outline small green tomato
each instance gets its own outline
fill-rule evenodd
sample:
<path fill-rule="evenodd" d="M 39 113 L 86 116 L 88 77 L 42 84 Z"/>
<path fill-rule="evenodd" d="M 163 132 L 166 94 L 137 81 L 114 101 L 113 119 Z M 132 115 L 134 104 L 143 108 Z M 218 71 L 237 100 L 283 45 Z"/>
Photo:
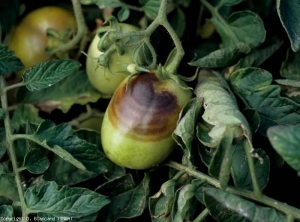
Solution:
<path fill-rule="evenodd" d="M 89 79 L 91 83 L 98 91 L 107 96 L 111 97 L 115 90 L 118 86 L 128 75 L 119 72 L 127 71 L 126 67 L 122 67 L 121 63 L 129 64 L 133 62 L 132 60 L 132 56 L 134 48 L 132 47 L 125 49 L 125 52 L 121 57 L 116 51 L 111 54 L 109 58 L 108 67 L 98 66 L 97 59 L 103 52 L 99 51 L 97 46 L 100 39 L 96 34 L 90 45 L 88 49 L 86 63 L 86 71 Z M 135 26 L 129 24 L 120 23 L 121 28 L 123 32 L 136 31 L 140 30 Z"/>
<path fill-rule="evenodd" d="M 128 87 L 126 92 L 126 84 L 129 77 L 122 82 L 116 90 L 107 108 L 103 121 L 101 131 L 101 138 L 103 149 L 108 158 L 118 165 L 133 169 L 146 169 L 157 165 L 167 158 L 172 152 L 176 146 L 175 142 L 171 136 L 176 127 L 180 112 L 192 96 L 191 90 L 185 90 L 179 87 L 177 83 L 170 79 L 160 81 L 155 72 L 145 72 L 131 78 L 128 83 Z"/>

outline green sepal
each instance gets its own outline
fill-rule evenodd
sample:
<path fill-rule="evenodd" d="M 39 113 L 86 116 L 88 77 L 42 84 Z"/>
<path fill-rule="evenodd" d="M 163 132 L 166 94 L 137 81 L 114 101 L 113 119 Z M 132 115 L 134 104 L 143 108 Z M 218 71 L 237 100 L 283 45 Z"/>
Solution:
<path fill-rule="evenodd" d="M 109 21 L 110 27 L 111 28 L 117 30 L 115 31 L 120 31 L 121 29 L 120 24 L 116 17 L 115 16 L 111 16 L 105 20 L 103 24 L 106 25 Z"/>
<path fill-rule="evenodd" d="M 194 89 L 188 86 L 187 85 L 183 79 L 186 77 L 184 77 L 179 75 L 168 73 L 163 66 L 159 65 L 157 71 L 157 77 L 162 80 L 171 79 L 175 81 L 178 85 L 178 86 L 184 90 L 192 90 Z"/>
<path fill-rule="evenodd" d="M 101 35 L 101 39 L 99 35 L 100 40 L 99 38 L 99 40 L 97 45 L 97 49 L 102 52 L 104 52 L 109 48 L 111 44 L 110 45 L 111 41 L 109 39 L 109 31 L 105 31 L 107 32 L 102 36 Z"/>

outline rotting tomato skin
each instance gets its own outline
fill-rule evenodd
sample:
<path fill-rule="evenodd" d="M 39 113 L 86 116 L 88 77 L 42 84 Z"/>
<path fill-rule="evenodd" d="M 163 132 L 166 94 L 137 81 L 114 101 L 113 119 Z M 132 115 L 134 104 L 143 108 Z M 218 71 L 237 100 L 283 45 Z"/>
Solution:
<path fill-rule="evenodd" d="M 55 29 L 57 31 L 61 31 L 68 28 L 76 28 L 77 26 L 76 20 L 74 15 L 70 12 L 65 9 L 59 7 L 53 6 L 44 6 L 46 7 L 39 8 L 28 13 L 12 31 L 6 43 L 10 49 L 14 51 L 17 57 L 19 57 L 23 63 L 26 69 L 30 68 L 40 62 L 44 62 L 49 60 L 53 58 L 53 57 L 47 55 L 45 49 L 46 49 L 48 38 L 47 40 L 46 30 L 49 28 Z"/>
<path fill-rule="evenodd" d="M 176 127 L 180 112 L 185 105 L 192 97 L 192 91 L 180 88 L 174 80 L 169 79 L 165 80 L 159 80 L 154 71 L 149 73 L 143 73 L 136 76 L 129 80 L 127 92 L 126 87 L 127 78 L 119 85 L 109 103 L 103 121 L 101 131 L 101 139 L 103 149 L 108 158 L 118 165 L 124 167 L 138 170 L 147 169 L 157 165 L 167 158 L 173 151 L 176 146 L 175 142 L 171 136 Z"/>
<path fill-rule="evenodd" d="M 95 35 L 88 49 L 86 61 L 86 72 L 90 82 L 97 90 L 108 97 L 111 97 L 114 92 L 118 86 L 128 75 L 123 73 L 119 73 L 117 72 L 127 71 L 127 69 L 121 65 L 116 62 L 131 64 L 132 62 L 132 55 L 134 48 L 132 47 L 125 49 L 124 55 L 120 56 L 116 51 L 110 54 L 108 65 L 109 69 L 105 67 L 101 66 L 97 66 L 97 61 L 95 58 L 99 57 L 101 53 L 98 49 L 98 43 L 100 39 L 97 34 Z M 138 27 L 128 24 L 124 23 L 120 23 L 121 29 L 123 32 L 134 31 L 138 31 L 139 29 Z"/>

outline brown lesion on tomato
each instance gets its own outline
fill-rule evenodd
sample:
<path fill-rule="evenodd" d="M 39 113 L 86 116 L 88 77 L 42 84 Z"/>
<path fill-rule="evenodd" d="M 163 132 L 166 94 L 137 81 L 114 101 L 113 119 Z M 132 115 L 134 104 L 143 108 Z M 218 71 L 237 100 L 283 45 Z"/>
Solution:
<path fill-rule="evenodd" d="M 182 107 L 179 106 L 176 96 L 162 87 L 161 87 L 164 83 L 160 81 L 154 73 L 141 73 L 141 74 L 129 80 L 127 91 L 126 90 L 126 82 L 121 83 L 121 86 L 116 90 L 108 108 L 108 117 L 113 126 L 121 131 L 128 136 L 133 139 L 147 141 L 157 141 L 171 136 L 176 126 L 180 111 Z"/>

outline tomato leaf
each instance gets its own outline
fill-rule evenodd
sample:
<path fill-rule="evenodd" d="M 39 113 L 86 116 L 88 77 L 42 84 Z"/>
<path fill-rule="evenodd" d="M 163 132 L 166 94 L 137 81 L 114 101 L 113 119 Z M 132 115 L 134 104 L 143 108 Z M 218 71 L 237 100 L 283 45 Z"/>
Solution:
<path fill-rule="evenodd" d="M 235 195 L 218 189 L 212 188 L 203 188 L 204 196 L 204 200 L 205 204 L 209 211 L 211 216 L 218 221 L 270 221 L 279 222 L 286 221 L 286 217 L 282 214 L 271 208 L 259 206 L 250 201 L 244 199 L 240 197 Z"/>
<path fill-rule="evenodd" d="M 243 1 L 245 0 L 219 0 L 218 4 L 217 5 L 218 9 L 219 8 L 226 6 L 230 6 L 238 4 Z"/>
<path fill-rule="evenodd" d="M 28 90 L 24 87 L 19 88 L 16 93 L 16 97 L 19 102 L 35 104 L 41 110 L 46 112 L 50 112 L 56 109 L 61 109 L 66 114 L 74 104 L 84 105 L 90 102 L 96 102 L 102 95 L 94 89 L 89 81 L 87 76 L 85 72 L 79 71 L 75 71 L 75 72 L 53 85 L 48 88 L 45 88 L 41 90 L 32 92 Z"/>
<path fill-rule="evenodd" d="M 3 205 L 1 206 L 0 207 L 0 218 L 13 218 L 14 214 L 12 206 L 7 205 Z"/>
<path fill-rule="evenodd" d="M 259 129 L 260 133 L 264 135 L 267 128 L 274 125 L 294 125 L 300 122 L 300 105 L 289 99 L 284 97 L 280 97 L 280 87 L 277 85 L 271 85 L 272 81 L 272 75 L 268 71 L 256 68 L 246 68 L 244 69 L 240 69 L 231 74 L 229 81 L 231 85 L 233 90 L 244 102 L 248 108 L 254 109 L 259 113 L 261 122 Z"/>
<path fill-rule="evenodd" d="M 139 3 L 142 5 L 147 4 L 145 3 L 149 0 L 139 0 Z"/>
<path fill-rule="evenodd" d="M 28 135 L 28 139 L 30 139 L 35 142 L 64 159 L 64 160 L 69 162 L 78 168 L 84 170 L 87 168 L 79 161 L 68 152 L 68 149 L 77 148 L 87 149 L 90 146 L 95 146 L 90 144 L 83 140 L 80 140 L 78 137 L 70 135 L 71 131 L 71 126 L 65 123 L 57 126 L 52 122 L 50 120 L 46 120 L 40 124 L 36 132 L 32 135 Z"/>
<path fill-rule="evenodd" d="M 196 199 L 194 195 L 194 193 L 197 187 L 193 184 L 188 184 L 186 185 L 185 185 L 176 191 L 175 200 L 173 204 L 172 211 L 172 221 L 184 221 L 187 215 L 191 213 L 192 213 L 192 209 L 194 204 L 195 204 Z"/>
<path fill-rule="evenodd" d="M 268 129 L 267 134 L 270 141 L 273 147 L 276 151 L 293 169 L 297 171 L 297 172 L 300 177 L 300 153 L 299 149 L 300 139 L 300 125 L 295 125 L 297 126 L 274 126 Z"/>
<path fill-rule="evenodd" d="M 204 144 L 210 147 L 216 147 L 220 142 L 222 138 L 225 131 L 230 129 L 234 133 L 235 137 L 239 137 L 236 135 L 244 136 L 250 140 L 251 136 L 251 131 L 249 125 L 247 121 L 243 115 L 239 110 L 236 100 L 225 80 L 218 73 L 212 72 L 205 70 L 201 70 L 198 77 L 198 83 L 195 89 L 195 93 L 198 98 L 203 98 L 203 106 L 205 110 L 202 116 L 203 120 L 213 126 L 209 134 L 211 138 L 210 144 Z"/>
<path fill-rule="evenodd" d="M 169 208 L 170 203 L 170 199 L 163 195 L 160 195 L 162 196 L 150 198 L 149 201 L 149 209 L 152 219 L 153 222 L 164 222 L 167 217 L 168 219 L 170 211 Z M 171 203 L 173 203 L 172 201 Z"/>
<path fill-rule="evenodd" d="M 196 127 L 197 133 L 197 138 L 199 141 L 200 142 L 196 143 L 198 153 L 203 163 L 204 163 L 208 168 L 210 164 L 214 153 L 215 153 L 216 149 L 211 143 L 212 142 L 212 138 L 209 135 L 210 131 L 212 130 L 214 126 L 209 124 L 204 121 L 202 121 L 197 124 L 197 129 Z"/>
<path fill-rule="evenodd" d="M 300 16 L 298 12 L 299 12 L 300 6 L 300 2 L 299 0 L 291 1 L 277 0 L 276 3 L 277 12 L 281 22 L 283 26 L 287 33 L 291 43 L 291 47 L 294 52 L 298 51 L 300 46 L 300 42 L 299 38 L 300 30 L 299 24 Z"/>
<path fill-rule="evenodd" d="M 30 91 L 40 90 L 46 88 L 47 88 L 54 84 L 58 82 L 67 76 L 71 74 L 75 74 L 73 73 L 78 70 L 81 65 L 78 61 L 73 60 L 69 59 L 63 59 L 59 60 L 51 60 L 47 62 L 41 62 L 32 68 L 28 70 L 25 71 L 22 77 L 24 82 L 26 83 L 26 88 Z"/>
<path fill-rule="evenodd" d="M 239 60 L 243 54 L 250 52 L 251 48 L 247 45 L 242 43 L 238 43 L 238 44 L 234 46 L 230 46 L 223 48 L 217 50 L 210 53 L 202 58 L 198 59 L 193 59 L 193 61 L 189 62 L 189 65 L 194 66 L 206 68 L 211 68 L 228 67 L 228 66 L 233 64 Z"/>
<path fill-rule="evenodd" d="M 4 170 L 2 164 L 0 164 L 0 177 L 4 172 Z"/>
<path fill-rule="evenodd" d="M 134 189 L 136 185 L 131 174 L 124 174 L 124 175 L 108 181 L 109 182 L 104 183 L 95 189 L 96 192 L 106 195 L 110 197 L 114 197 L 120 194 L 128 191 Z"/>
<path fill-rule="evenodd" d="M 260 17 L 256 14 L 250 11 L 243 11 L 239 12 L 235 12 L 228 17 L 227 22 L 220 16 L 213 16 L 211 20 L 210 20 L 214 25 L 221 37 L 223 43 L 223 47 L 235 46 L 239 43 L 243 43 L 250 46 L 252 49 L 258 46 L 264 41 L 266 36 L 266 32 L 264 28 L 264 25 Z"/>
<path fill-rule="evenodd" d="M 21 61 L 18 57 L 16 57 L 15 53 L 12 51 L 6 46 L 2 44 L 0 44 L 0 75 L 6 75 L 12 73 L 17 72 L 23 69 L 24 67 L 24 66 Z"/>
<path fill-rule="evenodd" d="M 42 149 L 33 149 L 28 152 L 25 157 L 23 167 L 27 169 L 30 172 L 34 174 L 41 174 L 45 172 L 48 168 L 50 164 L 50 162 L 47 155 L 49 153 L 47 152 L 46 152 Z"/>
<path fill-rule="evenodd" d="M 143 8 L 145 15 L 149 18 L 154 20 L 156 17 L 158 13 L 161 1 L 159 0 L 148 0 L 143 6 Z"/>
<path fill-rule="evenodd" d="M 0 190 L 0 204 L 11 204 L 15 201 L 19 201 L 18 191 L 17 188 L 14 177 L 11 173 L 7 174 L 4 174 L 0 175 L 0 185 L 1 189 Z M 4 168 L 3 170 L 5 170 Z M 3 167 L 3 164 L 2 165 Z"/>
<path fill-rule="evenodd" d="M 287 56 L 284 62 L 282 63 L 280 71 L 280 75 L 285 78 L 291 80 L 297 80 L 299 83 L 300 77 L 300 52 L 296 52 L 296 53 L 289 49 L 288 50 Z"/>
<path fill-rule="evenodd" d="M 120 11 L 118 12 L 117 16 L 119 21 L 122 22 L 128 19 L 128 18 L 130 14 L 130 10 L 126 7 L 122 7 Z"/>
<path fill-rule="evenodd" d="M 242 143 L 238 144 L 233 154 L 232 161 L 232 165 L 231 169 L 233 179 L 235 186 L 239 188 L 253 191 L 253 187 L 248 164 L 248 159 L 247 161 L 245 150 Z M 258 182 L 260 188 L 263 189 L 267 186 L 269 178 L 270 168 L 270 160 L 268 156 L 263 149 L 256 149 L 255 151 L 261 159 L 257 158 L 253 158 L 256 175 Z"/>
<path fill-rule="evenodd" d="M 177 7 L 176 14 L 173 16 L 171 21 L 170 22 L 173 28 L 177 34 L 177 35 L 180 39 L 184 33 L 186 26 L 186 20 L 185 15 L 181 9 L 179 8 L 181 7 Z"/>
<path fill-rule="evenodd" d="M 100 136 L 98 132 L 90 130 L 86 130 L 82 129 L 74 132 L 73 134 L 90 144 L 93 144 L 93 146 L 83 146 L 73 147 L 67 151 L 72 155 L 84 165 L 88 170 L 82 170 L 77 168 L 73 165 L 58 156 L 54 157 L 49 168 L 45 173 L 44 176 L 46 180 L 53 180 L 57 183 L 61 185 L 71 185 L 79 183 L 95 177 L 100 174 L 104 174 L 106 178 L 113 179 L 120 176 L 125 173 L 125 169 L 116 165 L 112 162 L 104 155 L 101 145 Z"/>
<path fill-rule="evenodd" d="M 6 152 L 7 143 L 6 142 L 6 134 L 5 129 L 0 127 L 0 161 L 1 159 L 5 154 Z"/>
<path fill-rule="evenodd" d="M 281 86 L 281 91 L 283 96 L 286 97 L 287 97 L 292 100 L 299 104 L 300 104 L 300 83 L 298 80 L 284 79 L 276 79 L 278 80 L 273 80 Z"/>
<path fill-rule="evenodd" d="M 114 8 L 119 7 L 123 4 L 118 0 L 80 0 L 81 4 L 86 5 L 94 4 L 98 6 L 100 9 L 109 8 Z"/>
<path fill-rule="evenodd" d="M 39 213 L 49 214 L 55 217 L 80 217 L 88 215 L 96 212 L 106 205 L 110 203 L 109 198 L 87 189 L 83 188 L 71 188 L 66 186 L 60 187 L 54 182 L 44 182 L 46 183 L 39 184 L 29 187 L 26 191 L 24 195 L 25 202 L 29 210 L 33 210 Z M 67 202 L 69 204 L 64 204 Z"/>
<path fill-rule="evenodd" d="M 186 163 L 190 163 L 191 165 L 192 153 L 192 147 L 195 136 L 195 132 L 197 120 L 200 111 L 202 106 L 202 101 L 197 98 L 192 98 L 183 109 L 180 114 L 179 120 L 172 136 L 173 136 L 174 140 L 180 145 L 183 150 L 184 154 L 184 159 Z"/>
<path fill-rule="evenodd" d="M 39 117 L 39 111 L 37 108 L 30 104 L 20 104 L 22 105 L 18 105 L 13 114 L 11 121 L 11 126 L 12 126 L 14 130 L 18 131 L 21 125 L 28 123 L 33 123 L 40 124 L 43 120 L 43 119 Z"/>
<path fill-rule="evenodd" d="M 100 136 L 99 132 L 91 130 L 90 130 L 81 129 L 74 132 L 75 135 L 91 144 L 95 144 L 98 148 L 99 152 L 94 152 L 95 157 L 96 156 L 98 155 L 95 162 L 93 162 L 94 166 L 91 166 L 91 168 L 100 170 L 94 172 L 103 173 L 105 177 L 110 180 L 121 176 L 125 174 L 125 169 L 115 164 L 106 157 L 102 148 Z"/>
<path fill-rule="evenodd" d="M 232 161 L 234 150 L 234 146 L 232 145 L 233 141 L 233 137 L 232 132 L 231 130 L 226 130 L 227 133 L 223 136 L 222 137 L 220 142 L 217 147 L 216 151 L 215 151 L 210 164 L 209 167 L 209 174 L 219 179 L 221 189 L 226 189 L 228 183 L 230 178 L 230 170 L 232 165 Z"/>
<path fill-rule="evenodd" d="M 209 173 L 220 180 L 221 188 L 225 189 L 230 178 L 230 171 L 232 163 L 234 148 L 233 144 L 237 143 L 237 141 L 243 141 L 252 147 L 251 135 L 252 133 L 249 125 L 246 119 L 239 110 L 236 100 L 229 87 L 223 77 L 217 73 L 206 70 L 201 70 L 198 76 L 198 83 L 195 89 L 195 93 L 198 98 L 203 98 L 203 106 L 205 110 L 202 116 L 202 118 L 206 123 L 198 125 L 198 137 L 203 144 L 211 148 L 216 148 L 211 156 L 206 150 L 199 150 L 200 155 L 210 162 L 205 161 L 209 166 Z M 206 149 L 203 147 L 199 147 L 199 149 Z M 204 129 L 204 133 L 200 131 Z"/>
<path fill-rule="evenodd" d="M 1 120 L 5 117 L 5 113 L 4 113 L 3 109 L 0 108 L 0 120 Z"/>
<path fill-rule="evenodd" d="M 162 184 L 161 189 L 154 195 L 150 197 L 148 202 L 149 208 L 150 213 L 153 218 L 157 220 L 154 221 L 160 221 L 160 219 L 163 219 L 168 216 L 171 212 L 174 201 L 176 189 L 176 182 L 174 179 L 170 179 Z"/>
<path fill-rule="evenodd" d="M 143 181 L 137 186 L 135 188 L 120 194 L 111 198 L 111 203 L 109 204 L 99 212 L 99 218 L 101 218 L 103 222 L 112 222 L 116 221 L 120 218 L 131 218 L 136 217 L 142 214 L 147 205 L 147 201 L 149 196 L 149 192 L 150 178 L 148 174 L 145 174 Z"/>
<path fill-rule="evenodd" d="M 24 159 L 27 153 L 32 149 L 41 148 L 37 143 L 24 139 L 19 139 L 14 141 L 14 146 L 17 160 L 21 165 L 24 161 Z M 27 123 L 20 125 L 19 129 L 15 131 L 14 132 L 14 133 L 19 134 L 33 134 L 37 129 L 39 125 L 38 124 L 30 123 Z"/>
<path fill-rule="evenodd" d="M 230 67 L 230 72 L 233 72 L 241 68 L 254 67 L 258 67 L 264 62 L 271 56 L 281 47 L 282 43 L 281 41 L 281 43 L 277 43 L 273 45 L 263 49 L 253 51 L 244 57 L 239 60 L 238 63 Z"/>

